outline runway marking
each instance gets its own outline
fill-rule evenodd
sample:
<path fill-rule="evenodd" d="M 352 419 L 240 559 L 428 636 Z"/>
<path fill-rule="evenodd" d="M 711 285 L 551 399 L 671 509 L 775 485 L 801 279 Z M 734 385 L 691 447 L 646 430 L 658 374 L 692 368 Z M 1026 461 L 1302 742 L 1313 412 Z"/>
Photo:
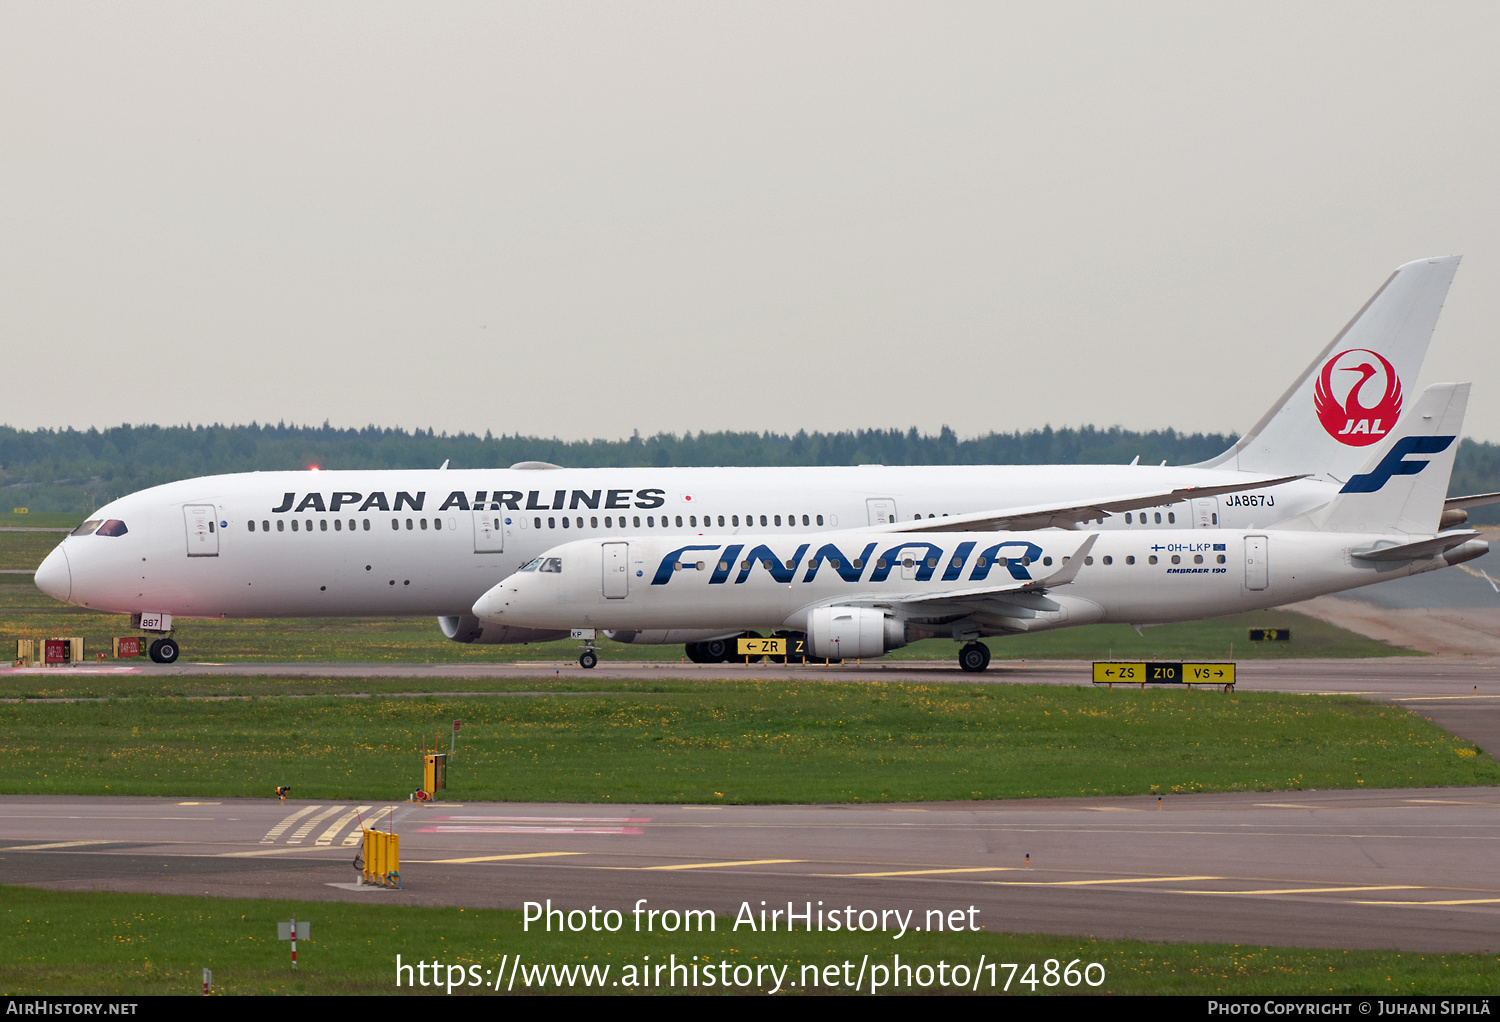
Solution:
<path fill-rule="evenodd" d="M 530 825 L 503 826 L 449 825 L 432 826 L 415 828 L 414 833 L 528 834 L 633 835 L 644 833 L 640 827 L 597 827 L 575 826 L 550 827 Z"/>
<path fill-rule="evenodd" d="M 710 868 L 720 868 L 742 866 L 790 863 L 801 863 L 809 860 L 791 859 L 766 859 L 760 860 L 726 861 L 644 867 L 637 867 L 644 870 L 665 871 Z"/>
<path fill-rule="evenodd" d="M 1500 695 L 1488 694 L 1467 694 L 1465 695 L 1437 696 L 1391 697 L 1391 702 L 1414 701 L 1426 702 L 1431 701 L 1471 700 L 1476 699 L 1493 699 L 1500 698 Z"/>
<path fill-rule="evenodd" d="M 1283 808 L 1311 810 L 1324 807 L 1311 805 L 1278 803 L 1256 803 L 1255 807 L 1262 807 Z"/>
<path fill-rule="evenodd" d="M 272 844 L 300 818 L 315 811 L 320 806 L 310 805 L 292 813 L 271 829 L 261 840 L 260 844 Z"/>
<path fill-rule="evenodd" d="M 1082 807 L 1090 811 L 1111 812 L 1138 812 L 1143 810 L 1137 808 L 1123 807 Z"/>
<path fill-rule="evenodd" d="M 0 852 L 46 850 L 117 843 L 109 840 L 79 840 L 77 841 L 68 841 L 0 848 Z"/>
<path fill-rule="evenodd" d="M 223 805 L 221 802 L 180 802 L 176 805 L 183 806 L 198 806 L 202 805 L 211 806 Z"/>
<path fill-rule="evenodd" d="M 450 822 L 486 822 L 555 824 L 568 823 L 578 823 L 595 825 L 604 824 L 629 824 L 650 822 L 650 818 L 533 816 L 462 815 L 455 816 L 426 816 L 427 820 Z"/>
<path fill-rule="evenodd" d="M 311 850 L 306 848 L 283 847 L 282 848 L 226 853 L 221 853 L 214 857 L 256 857 L 295 853 Z"/>
<path fill-rule="evenodd" d="M 1437 906 L 1448 906 L 1490 904 L 1500 904 L 1500 898 L 1490 898 L 1488 899 L 1472 899 L 1429 901 L 1409 901 L 1385 900 L 1353 901 L 1354 904 L 1392 906 L 1412 906 L 1416 907 Z"/>
<path fill-rule="evenodd" d="M 141 673 L 141 667 L 104 667 L 100 668 L 84 667 L 77 668 L 55 667 L 43 668 L 12 668 L 0 670 L 0 673 L 16 675 L 91 675 L 104 674 Z M 44 701 L 42 700 L 27 700 L 31 701 Z"/>
<path fill-rule="evenodd" d="M 1319 893 L 1334 893 L 1360 891 L 1409 890 L 1428 889 L 1419 885 L 1384 885 L 1374 886 L 1323 887 L 1293 889 L 1212 890 L 1193 890 L 1175 891 L 1171 893 L 1216 895 L 1265 895 Z"/>
<path fill-rule="evenodd" d="M 1495 807 L 1497 803 L 1452 800 L 1428 799 L 1403 799 L 1403 802 L 1432 804 L 1455 805 L 1465 805 L 1486 806 Z"/>
<path fill-rule="evenodd" d="M 1089 880 L 1032 882 L 1022 881 L 989 881 L 984 883 L 1001 886 L 1080 886 L 1176 882 L 1206 880 L 1223 880 L 1228 878 L 1212 876 L 1176 876 L 1172 877 L 1159 877 Z"/>
<path fill-rule="evenodd" d="M 420 860 L 410 859 L 406 861 L 432 864 L 461 864 L 552 857 L 582 855 L 589 853 L 579 852 L 557 851 L 555 852 L 539 852 L 477 857 L 434 860 Z"/>
<path fill-rule="evenodd" d="M 335 805 L 321 813 L 306 820 L 287 841 L 288 845 L 300 844 L 304 839 L 318 823 L 346 808 L 346 805 Z"/>
<path fill-rule="evenodd" d="M 371 808 L 368 804 L 352 808 L 325 830 L 315 841 L 315 846 L 329 846 L 334 838 L 346 825 Z"/>
<path fill-rule="evenodd" d="M 951 868 L 862 873 L 842 874 L 817 874 L 828 877 L 869 877 L 873 878 L 884 877 L 912 876 L 1009 871 L 1020 871 L 1024 867 L 974 867 L 972 868 Z"/>
<path fill-rule="evenodd" d="M 361 827 L 351 831 L 342 841 L 342 847 L 347 848 L 355 847 L 363 842 L 363 834 L 365 827 Z M 369 825 L 370 829 L 374 829 L 379 820 L 400 807 L 396 805 L 387 805 L 381 807 L 373 814 Z M 369 806 L 358 807 L 356 814 L 369 810 Z"/>

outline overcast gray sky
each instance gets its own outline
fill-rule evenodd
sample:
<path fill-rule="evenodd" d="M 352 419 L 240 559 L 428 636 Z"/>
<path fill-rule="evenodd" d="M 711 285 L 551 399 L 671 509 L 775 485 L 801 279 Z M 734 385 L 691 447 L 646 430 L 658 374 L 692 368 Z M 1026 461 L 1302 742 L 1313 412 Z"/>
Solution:
<path fill-rule="evenodd" d="M 1469 435 L 1500 441 L 1500 363 L 1492 349 L 1500 308 L 1500 4 L 1486 3 L 441 3 L 10 3 L 0 11 L 0 422 L 19 427 L 282 420 L 586 437 L 689 430 L 951 426 L 962 435 L 1054 424 L 1235 431 L 1248 427 L 1399 263 L 1428 255 L 1464 254 L 1421 381 L 1474 380 Z"/>

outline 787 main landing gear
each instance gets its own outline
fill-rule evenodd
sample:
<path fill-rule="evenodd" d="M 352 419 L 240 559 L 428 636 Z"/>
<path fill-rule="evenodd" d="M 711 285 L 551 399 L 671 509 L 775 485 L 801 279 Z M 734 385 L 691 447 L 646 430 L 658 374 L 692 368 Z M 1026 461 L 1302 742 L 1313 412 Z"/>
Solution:
<path fill-rule="evenodd" d="M 960 666 L 964 671 L 975 673 L 982 672 L 988 667 L 991 657 L 990 650 L 983 644 L 976 641 L 965 644 L 960 650 L 958 657 Z"/>
<path fill-rule="evenodd" d="M 163 664 L 172 664 L 178 659 L 180 652 L 180 646 L 171 637 L 163 637 L 152 642 L 148 649 L 150 658 L 153 662 Z"/>

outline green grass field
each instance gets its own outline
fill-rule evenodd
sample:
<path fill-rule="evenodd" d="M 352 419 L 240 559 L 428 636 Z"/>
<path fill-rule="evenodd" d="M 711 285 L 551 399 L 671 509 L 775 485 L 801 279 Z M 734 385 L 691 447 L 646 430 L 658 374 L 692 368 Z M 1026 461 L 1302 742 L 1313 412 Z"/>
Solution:
<path fill-rule="evenodd" d="M 475 646 L 446 640 L 433 618 L 330 618 L 326 619 L 221 620 L 177 619 L 176 637 L 182 645 L 184 661 L 378 661 L 452 663 L 575 660 L 581 644 L 569 640 L 531 645 Z M 994 657 L 1001 660 L 1145 658 L 1246 660 L 1294 657 L 1363 657 L 1420 654 L 1361 636 L 1294 612 L 1270 611 L 1136 630 L 1126 625 L 1093 625 L 1028 636 L 987 639 Z M 25 575 L 0 580 L 0 639 L 83 636 L 87 658 L 111 651 L 111 636 L 134 634 L 125 615 L 103 614 L 63 604 L 41 593 Z M 601 660 L 685 661 L 683 646 L 627 646 L 603 640 L 599 644 Z M 894 651 L 886 660 L 954 659 L 959 645 L 954 641 L 932 639 Z M 1291 627 L 1293 642 L 1252 644 L 1247 641 L 1249 627 Z"/>
<path fill-rule="evenodd" d="M 289 784 L 300 798 L 403 798 L 420 783 L 418 745 L 463 720 L 459 753 L 450 770 L 448 797 L 457 800 L 724 803 L 876 802 L 1189 792 L 1500 784 L 1500 763 L 1407 711 L 1350 697 L 1010 685 L 727 682 L 610 683 L 509 681 L 509 689 L 535 693 L 485 697 L 286 697 L 319 688 L 316 678 L 283 684 L 283 697 L 202 701 L 173 698 L 0 705 L 0 792 L 224 797 L 266 795 L 275 784 Z M 468 683 L 430 679 L 407 687 L 454 688 Z"/>
<path fill-rule="evenodd" d="M 520 955 L 520 966 L 608 967 L 593 989 L 606 993 L 723 993 L 719 986 L 687 990 L 640 986 L 641 969 L 650 962 L 696 962 L 727 976 L 740 965 L 783 967 L 783 993 L 848 993 L 862 961 L 891 970 L 896 954 L 910 967 L 964 965 L 970 976 L 981 960 L 1018 965 L 993 971 L 997 988 L 1010 979 L 1009 995 L 1104 994 L 1490 994 L 1496 986 L 1497 956 L 1113 941 L 984 932 L 930 933 L 755 933 L 732 930 L 733 919 L 717 918 L 712 933 L 635 934 L 629 914 L 618 933 L 548 933 L 522 930 L 522 912 L 318 903 L 52 891 L 0 886 L 0 990 L 9 995 L 191 995 L 201 992 L 202 968 L 212 968 L 215 994 L 381 995 L 394 993 L 447 994 L 446 987 L 396 985 L 396 961 L 440 962 L 442 979 L 474 985 L 454 985 L 453 993 L 491 993 L 494 976 Z M 289 945 L 276 939 L 276 923 L 294 917 L 311 922 L 311 939 L 298 943 L 298 971 L 291 971 Z M 520 970 L 512 992 L 590 992 L 579 980 L 559 984 L 555 972 L 529 989 Z M 1078 971 L 1096 962 L 1091 984 L 1064 985 L 1061 972 L 1075 961 Z M 772 972 L 762 971 L 763 988 L 745 969 L 743 992 L 760 994 L 771 985 Z M 914 987 L 922 974 L 914 971 L 912 984 L 899 992 L 955 993 L 953 987 Z M 981 992 L 989 992 L 990 969 L 981 972 Z M 1034 985 L 1022 981 L 1032 963 Z M 1047 987 L 1049 958 L 1057 961 Z"/>
<path fill-rule="evenodd" d="M 71 530 L 84 521 L 84 516 L 70 513 L 38 512 L 33 511 L 25 514 L 16 514 L 8 505 L 0 514 L 0 527 L 61 528 Z"/>
<path fill-rule="evenodd" d="M 0 532 L 0 568 L 34 570 L 54 547 L 66 536 L 62 532 Z"/>

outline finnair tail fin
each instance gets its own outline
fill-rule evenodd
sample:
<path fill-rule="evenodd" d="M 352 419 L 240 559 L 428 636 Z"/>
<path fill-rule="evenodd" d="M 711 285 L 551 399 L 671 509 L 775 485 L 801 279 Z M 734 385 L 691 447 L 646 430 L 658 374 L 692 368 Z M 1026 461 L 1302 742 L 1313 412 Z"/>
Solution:
<path fill-rule="evenodd" d="M 1417 260 L 1399 267 L 1365 305 L 1291 385 L 1278 402 L 1230 450 L 1200 465 L 1271 474 L 1305 474 L 1344 481 L 1360 468 L 1372 448 L 1393 430 L 1403 408 L 1403 389 L 1414 385 L 1461 256 Z"/>
<path fill-rule="evenodd" d="M 1372 452 L 1360 472 L 1351 477 L 1331 502 L 1288 522 L 1289 526 L 1341 532 L 1397 532 L 1411 534 L 1437 534 L 1471 385 L 1450 383 L 1430 386 L 1389 437 Z"/>

